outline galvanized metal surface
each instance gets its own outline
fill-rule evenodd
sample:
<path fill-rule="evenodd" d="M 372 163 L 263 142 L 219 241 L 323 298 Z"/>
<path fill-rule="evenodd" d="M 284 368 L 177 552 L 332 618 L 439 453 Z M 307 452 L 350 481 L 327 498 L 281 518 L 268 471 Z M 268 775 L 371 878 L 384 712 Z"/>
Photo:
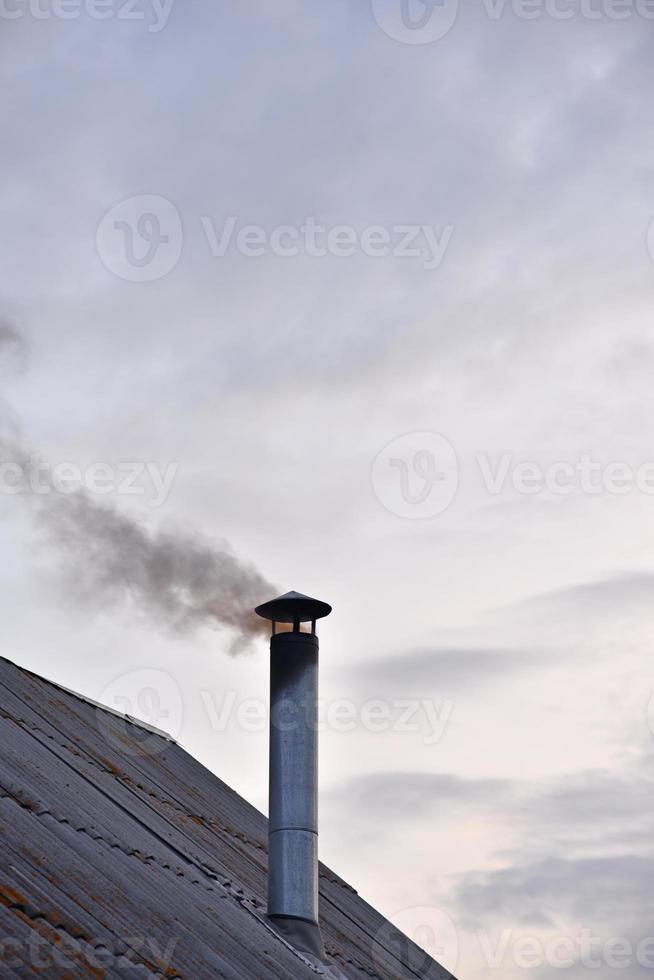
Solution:
<path fill-rule="evenodd" d="M 318 743 L 317 720 L 318 685 L 318 636 L 294 632 L 276 634 L 271 638 L 270 705 L 269 855 L 268 912 L 274 916 L 288 916 L 318 923 Z"/>
<path fill-rule="evenodd" d="M 265 918 L 267 869 L 266 818 L 174 743 L 99 708 L 0 658 L 0 977 L 107 977 L 228 978 L 232 980 L 296 980 L 318 976 L 319 970 L 274 932 Z M 409 942 L 395 943 L 386 921 L 330 870 L 320 865 L 320 922 L 327 952 L 340 975 L 352 980 L 371 977 L 383 980 L 442 980 L 450 975 Z"/>

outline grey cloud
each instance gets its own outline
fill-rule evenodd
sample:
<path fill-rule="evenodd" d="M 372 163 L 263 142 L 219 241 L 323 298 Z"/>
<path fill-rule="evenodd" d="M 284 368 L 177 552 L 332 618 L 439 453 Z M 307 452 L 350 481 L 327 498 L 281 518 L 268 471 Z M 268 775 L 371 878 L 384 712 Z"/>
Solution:
<path fill-rule="evenodd" d="M 496 26 L 483 18 L 458 29 L 431 58 L 401 58 L 401 49 L 382 36 L 369 9 L 355 17 L 356 32 L 335 73 L 318 39 L 329 28 L 322 15 L 310 19 L 297 10 L 272 22 L 259 3 L 249 13 L 234 13 L 236 33 L 268 29 L 285 52 L 276 62 L 274 44 L 268 45 L 264 69 L 260 50 L 242 53 L 238 109 L 224 104 L 216 115 L 211 92 L 230 81 L 232 62 L 198 51 L 199 78 L 216 72 L 214 84 L 195 86 L 192 112 L 181 120 L 175 106 L 155 97 L 147 84 L 151 72 L 177 53 L 178 36 L 172 26 L 157 37 L 156 54 L 139 46 L 129 104 L 95 67 L 94 44 L 104 39 L 103 56 L 111 59 L 111 23 L 93 32 L 62 25 L 76 59 L 90 59 L 87 99 L 68 102 L 65 111 L 43 121 L 39 139 L 58 144 L 61 166 L 73 187 L 86 189 L 86 203 L 99 207 L 98 192 L 105 194 L 105 205 L 144 188 L 170 193 L 188 217 L 190 244 L 198 250 L 192 217 L 226 208 L 248 220 L 275 223 L 301 220 L 307 210 L 358 223 L 416 220 L 426 215 L 462 223 L 465 239 L 484 252 L 487 240 L 508 239 L 506 209 L 511 198 L 523 234 L 543 236 L 541 224 L 530 219 L 534 211 L 551 221 L 547 199 L 559 182 L 578 178 L 577 163 L 568 153 L 568 138 L 581 125 L 586 137 L 577 148 L 592 162 L 604 153 L 619 153 L 620 140 L 607 141 L 605 84 L 579 85 L 577 77 L 577 24 L 567 25 L 556 73 L 544 56 L 539 28 L 513 48 L 514 59 L 503 59 L 485 40 L 496 36 L 501 47 L 520 26 L 513 17 Z M 481 331 L 488 332 L 489 305 L 484 294 L 471 313 L 461 303 L 406 344 L 409 310 L 427 312 L 434 280 L 404 267 L 365 263 L 309 263 L 288 279 L 279 263 L 232 267 L 214 293 L 217 265 L 201 261 L 194 250 L 194 303 L 201 316 L 213 307 L 222 327 L 214 345 L 231 363 L 230 377 L 245 385 L 279 371 L 315 381 L 327 376 L 331 384 L 344 376 L 343 367 L 356 361 L 367 374 L 376 357 L 392 357 L 399 383 L 397 353 L 412 352 L 406 372 L 435 367 L 425 348 L 441 356 L 451 344 L 489 363 L 478 342 Z M 510 160 L 507 148 L 544 97 L 534 61 L 555 87 L 555 108 L 533 135 L 535 171 Z M 212 37 L 219 55 L 225 42 L 222 15 L 196 9 L 175 12 L 191 36 Z M 99 180 L 91 186 L 75 141 L 76 131 L 92 124 Z M 519 338 L 540 300 L 534 297 L 511 317 L 493 316 L 494 337 L 507 331 Z M 266 320 L 266 359 L 259 358 L 250 335 L 266 311 L 253 302 L 254 283 L 275 312 L 273 330 Z M 433 179 L 417 179 L 410 161 L 429 160 L 435 146 L 449 149 L 439 153 Z M 388 74 L 397 80 L 388 104 L 380 105 L 377 88 L 366 79 Z M 187 180 L 188 160 L 211 160 L 214 179 Z M 445 84 L 463 51 L 467 65 L 465 89 Z M 618 63 L 639 46 L 636 32 L 623 28 Z M 611 98 L 620 105 L 631 91 L 621 75 L 611 79 Z M 303 125 L 294 127 L 280 111 L 281 96 L 288 96 Z M 646 75 L 634 81 L 646 92 L 647 60 L 634 58 L 629 71 Z M 78 204 L 62 186 L 61 193 L 71 228 Z M 347 4 L 333 12 L 342 29 L 352 28 Z M 519 237 L 507 245 L 512 257 L 530 254 Z M 366 42 L 369 73 L 361 75 L 359 44 Z M 166 319 L 156 315 L 138 320 L 141 331 Z M 515 87 L 515 60 L 531 83 Z M 88 118 L 88 104 L 99 106 L 104 124 Z M 296 78 L 304 77 L 310 91 L 300 100 Z M 480 157 L 485 160 L 483 185 L 475 183 Z M 507 167 L 520 173 L 520 184 L 505 179 Z M 311 167 L 296 166 L 312 146 Z M 611 114 L 611 126 L 624 125 L 622 112 Z M 141 36 L 136 28 L 126 39 L 136 47 Z M 395 138 L 390 142 L 382 135 L 392 121 Z M 275 77 L 274 87 L 256 83 L 262 77 Z M 423 121 L 437 118 L 436 136 Z M 556 165 L 554 174 L 543 176 L 544 164 Z M 128 172 L 122 146 L 130 145 Z M 62 142 L 74 148 L 63 158 Z M 576 81 L 574 100 L 567 84 Z M 141 124 L 150 120 L 146 139 Z"/>
<path fill-rule="evenodd" d="M 514 850 L 496 849 L 493 860 L 501 866 L 489 870 L 465 872 L 453 879 L 452 900 L 459 924 L 466 930 L 500 930 L 508 926 L 520 929 L 562 929 L 562 923 L 578 922 L 608 938 L 619 933 L 638 942 L 647 935 L 654 915 L 654 894 L 650 886 L 654 867 L 654 781 L 650 773 L 651 752 L 646 748 L 636 765 L 618 775 L 604 770 L 582 772 L 542 782 L 463 778 L 447 774 L 389 772 L 363 776 L 343 787 L 342 803 L 373 823 L 378 813 L 386 826 L 390 818 L 405 830 L 424 818 L 434 821 L 440 813 L 471 816 L 487 820 L 514 840 Z"/>
<path fill-rule="evenodd" d="M 654 572 L 628 571 L 609 578 L 576 584 L 528 598 L 512 607 L 519 614 L 529 614 L 547 611 L 551 612 L 558 611 L 579 619 L 589 616 L 613 616 L 617 614 L 641 614 L 650 608 L 654 599 Z"/>
<path fill-rule="evenodd" d="M 589 836 L 599 832 L 604 834 L 615 828 L 616 834 L 621 830 L 624 834 L 635 824 L 645 821 L 654 828 L 654 818 L 649 816 L 654 798 L 654 782 L 643 769 L 632 773 L 616 773 L 606 770 L 596 770 L 562 777 L 526 798 L 522 806 L 522 811 L 525 818 L 532 821 L 537 820 L 551 832 L 558 828 L 564 831 L 576 829 Z"/>
<path fill-rule="evenodd" d="M 654 817 L 650 811 L 654 795 L 654 781 L 647 772 L 647 756 L 643 755 L 640 765 L 629 772 L 616 774 L 608 770 L 586 771 L 540 782 L 462 777 L 445 773 L 389 771 L 355 778 L 345 786 L 344 797 L 368 808 L 372 812 L 384 812 L 388 805 L 409 817 L 417 804 L 430 811 L 444 801 L 497 811 L 498 806 L 510 822 L 519 827 L 527 850 L 514 852 L 514 858 L 532 855 L 560 835 L 566 835 L 567 848 L 583 847 L 586 840 L 599 840 L 612 833 L 618 845 L 625 839 L 638 839 L 639 828 L 651 828 L 654 837 Z"/>
<path fill-rule="evenodd" d="M 461 647 L 438 648 L 402 653 L 390 658 L 382 658 L 364 662 L 350 671 L 357 684 L 365 684 L 367 691 L 379 684 L 384 690 L 392 689 L 397 695 L 418 690 L 436 691 L 445 694 L 463 689 L 469 690 L 503 678 L 512 673 L 536 670 L 548 665 L 551 660 L 540 654 L 508 650 Z"/>
<path fill-rule="evenodd" d="M 651 886 L 654 869 L 654 856 L 622 855 L 580 859 L 557 857 L 498 870 L 466 875 L 459 885 L 456 894 L 461 920 L 471 930 L 492 924 L 515 922 L 529 926 L 553 926 L 566 917 L 581 921 L 589 928 L 605 929 L 607 925 L 628 930 L 654 915 L 654 897 Z"/>
<path fill-rule="evenodd" d="M 390 818 L 405 821 L 413 816 L 433 818 L 440 810 L 446 819 L 451 813 L 443 807 L 454 805 L 473 806 L 476 810 L 497 806 L 502 800 L 505 804 L 512 796 L 515 787 L 511 781 L 499 779 L 467 779 L 448 774 L 417 772 L 391 771 L 363 776 L 351 780 L 335 794 L 342 804 L 359 812 L 372 815 L 378 814 L 385 823 Z"/>
<path fill-rule="evenodd" d="M 512 826 L 516 843 L 515 852 L 495 855 L 502 867 L 463 874 L 456 878 L 453 899 L 461 926 L 472 931 L 483 929 L 496 934 L 509 927 L 517 937 L 541 929 L 551 934 L 575 939 L 581 930 L 589 930 L 606 944 L 614 936 L 624 937 L 635 947 L 652 936 L 654 898 L 651 883 L 654 873 L 654 818 L 653 814 L 654 782 L 651 773 L 651 751 L 646 747 L 636 765 L 616 775 L 608 771 L 582 772 L 543 784 L 522 784 L 504 815 L 508 826 Z M 535 975 L 548 980 L 560 975 L 562 971 L 544 966 Z M 634 961 L 628 976 L 645 976 L 649 973 Z M 606 964 L 596 970 L 597 977 L 608 978 L 615 974 Z"/>

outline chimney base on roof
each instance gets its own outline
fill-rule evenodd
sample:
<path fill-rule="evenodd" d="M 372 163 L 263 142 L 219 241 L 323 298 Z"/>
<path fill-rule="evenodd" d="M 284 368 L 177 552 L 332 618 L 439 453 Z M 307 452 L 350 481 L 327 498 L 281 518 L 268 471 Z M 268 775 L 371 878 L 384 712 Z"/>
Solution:
<path fill-rule="evenodd" d="M 297 950 L 315 958 L 322 963 L 326 962 L 326 954 L 320 928 L 317 923 L 312 922 L 302 919 L 285 916 L 273 916 L 269 915 L 268 919 L 281 936 Z"/>

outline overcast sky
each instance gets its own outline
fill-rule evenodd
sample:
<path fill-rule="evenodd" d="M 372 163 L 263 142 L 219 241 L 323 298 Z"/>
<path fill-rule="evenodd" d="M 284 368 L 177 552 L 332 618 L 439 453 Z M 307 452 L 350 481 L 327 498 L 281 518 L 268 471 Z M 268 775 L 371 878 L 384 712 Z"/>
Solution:
<path fill-rule="evenodd" d="M 420 0 L 300 0 L 154 3 L 94 3 L 0 2 L 3 160 L 0 317 L 1 435 L 56 465 L 76 466 L 91 499 L 150 530 L 223 546 L 281 591 L 296 589 L 332 602 L 335 613 L 322 625 L 321 855 L 371 902 L 429 945 L 429 927 L 440 930 L 434 952 L 462 977 L 553 977 L 587 975 L 589 933 L 598 977 L 646 975 L 654 968 L 652 933 L 654 702 L 653 636 L 654 374 L 654 193 L 654 9 L 644 1 L 474 2 L 428 7 Z M 48 536 L 32 489 L 13 495 L 4 484 L 0 509 L 0 604 L 4 656 L 95 699 L 128 709 L 176 735 L 182 745 L 263 810 L 267 805 L 267 733 L 256 706 L 267 702 L 267 651 L 261 637 L 235 657 L 233 632 L 194 623 L 180 630 L 125 582 L 101 582 L 92 557 Z"/>

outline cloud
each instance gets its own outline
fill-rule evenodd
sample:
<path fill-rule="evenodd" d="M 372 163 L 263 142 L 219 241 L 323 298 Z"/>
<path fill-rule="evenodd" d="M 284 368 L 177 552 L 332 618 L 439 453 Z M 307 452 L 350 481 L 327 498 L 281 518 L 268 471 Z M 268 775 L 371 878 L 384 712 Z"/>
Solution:
<path fill-rule="evenodd" d="M 480 956 L 478 931 L 496 937 L 509 930 L 512 944 L 523 937 L 562 937 L 576 941 L 583 930 L 590 930 L 605 942 L 618 935 L 637 945 L 653 934 L 654 900 L 651 883 L 654 872 L 654 778 L 651 771 L 652 750 L 647 746 L 633 763 L 618 774 L 607 770 L 586 771 L 541 781 L 462 778 L 448 774 L 387 772 L 363 776 L 343 788 L 342 803 L 377 831 L 392 825 L 404 834 L 420 835 L 423 820 L 433 825 L 453 817 L 459 825 L 472 821 L 487 827 L 488 866 L 482 870 L 471 870 L 451 876 L 448 905 L 460 929 L 469 936 L 465 946 Z M 549 979 L 561 973 L 544 965 L 538 976 Z M 439 881 L 436 905 L 444 902 L 443 881 Z M 502 845 L 492 849 L 493 834 Z M 507 967 L 501 976 L 514 977 Z"/>
<path fill-rule="evenodd" d="M 469 946 L 478 962 L 494 947 L 498 951 L 502 949 L 502 937 L 506 943 L 500 963 L 500 975 L 510 980 L 523 976 L 519 956 L 521 942 L 536 943 L 538 962 L 532 965 L 531 974 L 542 980 L 555 980 L 563 975 L 580 976 L 589 972 L 603 980 L 615 978 L 618 961 L 622 964 L 622 975 L 637 978 L 651 976 L 654 945 L 654 897 L 651 886 L 654 870 L 654 854 L 625 854 L 584 858 L 554 857 L 477 874 L 468 874 L 459 885 L 456 895 L 459 927 L 474 936 Z M 612 958 L 617 949 L 621 960 Z M 568 967 L 562 969 L 561 956 Z"/>
<path fill-rule="evenodd" d="M 561 777 L 539 791 L 526 797 L 521 806 L 523 819 L 533 824 L 539 821 L 543 830 L 548 829 L 550 837 L 558 832 L 568 834 L 568 847 L 572 846 L 571 835 L 575 830 L 579 835 L 579 846 L 583 847 L 587 841 L 593 841 L 597 833 L 604 835 L 612 831 L 626 833 L 629 828 L 648 822 L 654 831 L 654 819 L 649 812 L 654 791 L 654 780 L 647 774 L 644 763 L 633 772 L 615 772 L 607 770 L 594 770 Z"/>
<path fill-rule="evenodd" d="M 628 976 L 651 975 L 637 959 L 637 948 L 653 936 L 654 898 L 651 883 L 654 873 L 654 780 L 651 767 L 652 753 L 648 745 L 636 762 L 618 774 L 605 770 L 581 772 L 542 783 L 517 785 L 503 816 L 512 830 L 515 847 L 513 852 L 494 855 L 501 866 L 457 876 L 453 895 L 459 924 L 471 932 L 482 929 L 495 936 L 508 928 L 513 930 L 513 942 L 521 936 L 560 937 L 576 943 L 585 930 L 599 938 L 596 953 L 618 935 L 632 944 L 634 955 Z M 562 971 L 545 962 L 536 974 L 546 980 L 560 976 Z M 615 975 L 605 957 L 594 973 L 604 979 Z"/>
<path fill-rule="evenodd" d="M 566 919 L 585 923 L 587 928 L 602 929 L 612 925 L 627 931 L 654 914 L 654 898 L 651 887 L 654 856 L 622 855 L 621 856 L 572 859 L 557 857 L 482 873 L 467 874 L 456 891 L 461 918 L 471 928 L 510 922 L 528 926 L 555 926 Z"/>
<path fill-rule="evenodd" d="M 476 810 L 492 807 L 510 798 L 514 790 L 514 784 L 509 780 L 495 779 L 468 779 L 449 774 L 421 772 L 386 771 L 381 773 L 362 776 L 351 780 L 335 794 L 341 804 L 361 814 L 378 815 L 385 823 L 389 818 L 404 822 L 418 815 L 420 819 L 431 819 L 439 813 L 447 818 L 450 812 L 446 808 L 454 805 L 472 807 Z"/>
<path fill-rule="evenodd" d="M 546 610 L 558 610 L 572 614 L 576 617 L 614 615 L 618 613 L 639 613 L 649 608 L 654 600 L 654 572 L 638 571 L 626 571 L 607 578 L 568 586 L 525 599 L 513 607 L 519 612 L 530 612 Z"/>
<path fill-rule="evenodd" d="M 391 691 L 399 696 L 403 693 L 417 691 L 436 691 L 445 694 L 463 689 L 468 690 L 502 679 L 515 672 L 528 671 L 545 667 L 550 661 L 541 655 L 512 650 L 459 647 L 445 648 L 437 647 L 432 649 L 400 653 L 391 658 L 380 658 L 364 662 L 350 669 L 350 673 L 356 684 L 364 685 L 368 691 L 375 684 L 385 691 Z"/>
<path fill-rule="evenodd" d="M 409 820 L 415 812 L 429 812 L 445 803 L 500 813 L 515 829 L 520 843 L 511 852 L 512 859 L 519 860 L 550 852 L 550 848 L 565 847 L 569 855 L 579 856 L 611 835 L 616 846 L 633 839 L 638 839 L 638 831 L 651 827 L 654 854 L 654 816 L 649 805 L 654 794 L 654 780 L 648 770 L 650 756 L 643 753 L 638 764 L 620 774 L 607 770 L 589 770 L 534 782 L 528 780 L 462 777 L 448 773 L 388 771 L 356 777 L 348 782 L 341 791 L 343 799 L 374 814 L 384 814 L 388 808 Z"/>

